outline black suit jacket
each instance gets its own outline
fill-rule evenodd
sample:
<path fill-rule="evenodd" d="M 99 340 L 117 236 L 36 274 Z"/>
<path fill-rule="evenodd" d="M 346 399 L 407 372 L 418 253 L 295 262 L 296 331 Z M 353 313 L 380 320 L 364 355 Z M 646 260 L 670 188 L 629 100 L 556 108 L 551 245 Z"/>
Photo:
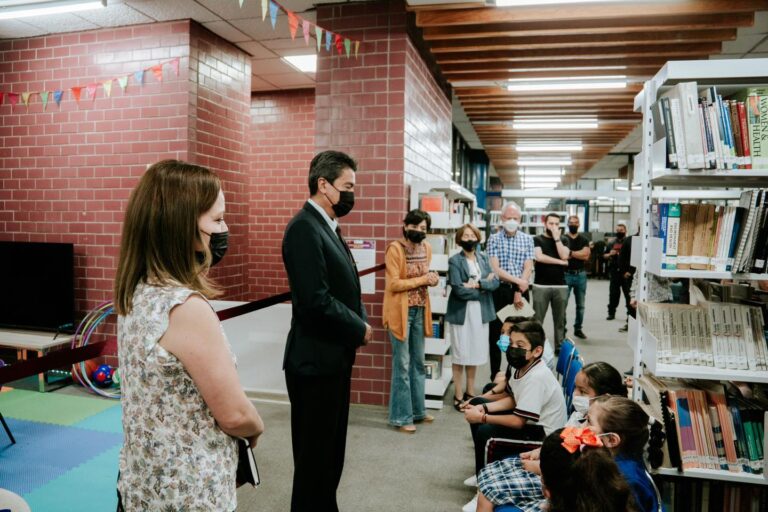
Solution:
<path fill-rule="evenodd" d="M 363 344 L 367 317 L 362 300 L 359 278 L 349 250 L 332 230 L 319 212 L 308 202 L 303 207 L 287 225 L 282 244 L 282 257 L 287 272 L 292 298 L 292 320 L 285 351 L 283 370 L 298 375 L 330 375 L 350 373 L 354 362 L 356 348 Z"/>

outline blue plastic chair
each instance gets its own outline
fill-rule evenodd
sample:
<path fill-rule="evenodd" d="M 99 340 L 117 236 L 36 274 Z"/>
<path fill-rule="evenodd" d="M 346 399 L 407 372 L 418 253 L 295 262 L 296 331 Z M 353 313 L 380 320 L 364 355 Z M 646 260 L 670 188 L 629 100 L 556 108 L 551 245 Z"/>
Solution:
<path fill-rule="evenodd" d="M 573 391 L 575 387 L 575 377 L 584 365 L 583 361 L 580 357 L 577 350 L 576 350 L 569 365 L 564 384 L 564 389 L 566 405 L 566 408 L 569 413 L 571 412 Z"/>
<path fill-rule="evenodd" d="M 519 508 L 513 505 L 506 504 L 508 505 L 502 505 L 494 507 L 494 512 L 522 512 L 522 509 Z"/>
<path fill-rule="evenodd" d="M 572 358 L 573 353 L 576 349 L 573 341 L 567 338 L 562 342 L 556 366 L 556 370 L 561 379 L 562 383 L 565 379 L 567 370 Z"/>

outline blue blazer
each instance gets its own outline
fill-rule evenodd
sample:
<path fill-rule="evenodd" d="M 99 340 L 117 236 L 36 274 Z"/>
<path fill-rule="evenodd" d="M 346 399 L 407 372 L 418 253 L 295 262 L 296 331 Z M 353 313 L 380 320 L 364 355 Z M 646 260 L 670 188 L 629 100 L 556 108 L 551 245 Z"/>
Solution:
<path fill-rule="evenodd" d="M 492 272 L 488 257 L 484 253 L 476 252 L 476 258 L 481 272 L 480 289 L 466 288 L 462 285 L 469 281 L 470 277 L 468 264 L 463 251 L 449 258 L 449 282 L 451 289 L 444 321 L 457 325 L 464 325 L 467 301 L 476 300 L 480 301 L 483 323 L 490 323 L 496 316 L 492 293 L 499 287 L 499 281 L 497 277 L 490 281 L 485 278 Z"/>

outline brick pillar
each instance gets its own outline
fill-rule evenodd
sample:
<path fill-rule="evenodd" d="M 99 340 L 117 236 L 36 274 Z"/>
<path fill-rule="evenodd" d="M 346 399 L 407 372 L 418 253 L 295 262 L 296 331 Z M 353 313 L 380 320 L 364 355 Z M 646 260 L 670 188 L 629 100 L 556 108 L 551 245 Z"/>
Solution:
<path fill-rule="evenodd" d="M 451 108 L 449 100 L 436 83 L 408 35 L 408 20 L 404 2 L 398 0 L 325 6 L 318 6 L 317 21 L 319 25 L 361 42 L 359 58 L 320 53 L 317 72 L 315 140 L 318 151 L 334 149 L 346 152 L 358 161 L 355 210 L 340 222 L 345 237 L 349 239 L 371 239 L 376 241 L 377 263 L 383 263 L 386 244 L 401 236 L 402 219 L 409 208 L 407 184 L 413 179 L 450 179 L 451 147 Z M 381 325 L 384 277 L 381 271 L 376 278 L 376 295 L 365 295 L 370 322 L 375 330 L 374 342 L 359 351 L 353 375 L 352 402 L 384 405 L 388 403 L 391 357 L 388 335 Z"/>

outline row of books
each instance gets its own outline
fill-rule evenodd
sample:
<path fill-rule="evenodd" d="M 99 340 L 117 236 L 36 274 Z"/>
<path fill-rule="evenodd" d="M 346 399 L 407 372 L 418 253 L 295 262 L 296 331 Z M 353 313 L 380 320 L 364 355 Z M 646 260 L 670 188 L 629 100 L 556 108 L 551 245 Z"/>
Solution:
<path fill-rule="evenodd" d="M 431 358 L 427 358 L 424 363 L 425 373 L 425 378 L 432 380 L 440 380 L 442 373 L 442 358 L 436 359 Z"/>
<path fill-rule="evenodd" d="M 768 189 L 752 189 L 742 192 L 738 206 L 730 206 L 700 203 L 657 203 L 652 205 L 651 218 L 652 236 L 660 238 L 662 246 L 662 268 L 677 270 L 687 269 L 726 272 L 742 272 L 765 273 L 768 269 Z"/>
<path fill-rule="evenodd" d="M 750 88 L 742 90 L 726 99 L 713 87 L 699 88 L 696 82 L 682 82 L 677 84 L 652 107 L 656 141 L 666 137 L 667 168 L 675 169 L 768 169 L 768 139 L 764 136 L 768 122 L 768 88 Z"/>
<path fill-rule="evenodd" d="M 666 436 L 665 451 L 665 465 L 682 469 L 698 469 L 720 470 L 735 473 L 763 474 L 763 446 L 766 404 L 758 399 L 746 399 L 734 393 L 727 394 L 725 385 L 705 381 L 685 382 L 668 379 L 661 379 L 649 374 L 640 377 L 640 384 L 645 394 L 649 414 L 664 423 Z"/>
<path fill-rule="evenodd" d="M 735 370 L 768 371 L 768 347 L 765 336 L 763 313 L 760 308 L 732 303 L 705 302 L 699 305 L 640 303 L 639 309 L 642 322 L 657 340 L 657 359 L 659 363 L 693 365 Z"/>
<path fill-rule="evenodd" d="M 470 222 L 469 212 L 470 211 L 466 202 L 458 200 L 450 200 L 444 193 L 434 192 L 419 195 L 419 207 L 424 211 L 432 213 L 439 212 L 448 212 L 452 214 L 466 219 L 466 222 Z"/>
<path fill-rule="evenodd" d="M 667 512 L 686 512 L 690 511 L 705 512 L 755 512 L 768 510 L 768 489 L 758 486 L 734 485 L 716 481 L 675 479 L 664 482 L 661 488 L 661 493 Z"/>

